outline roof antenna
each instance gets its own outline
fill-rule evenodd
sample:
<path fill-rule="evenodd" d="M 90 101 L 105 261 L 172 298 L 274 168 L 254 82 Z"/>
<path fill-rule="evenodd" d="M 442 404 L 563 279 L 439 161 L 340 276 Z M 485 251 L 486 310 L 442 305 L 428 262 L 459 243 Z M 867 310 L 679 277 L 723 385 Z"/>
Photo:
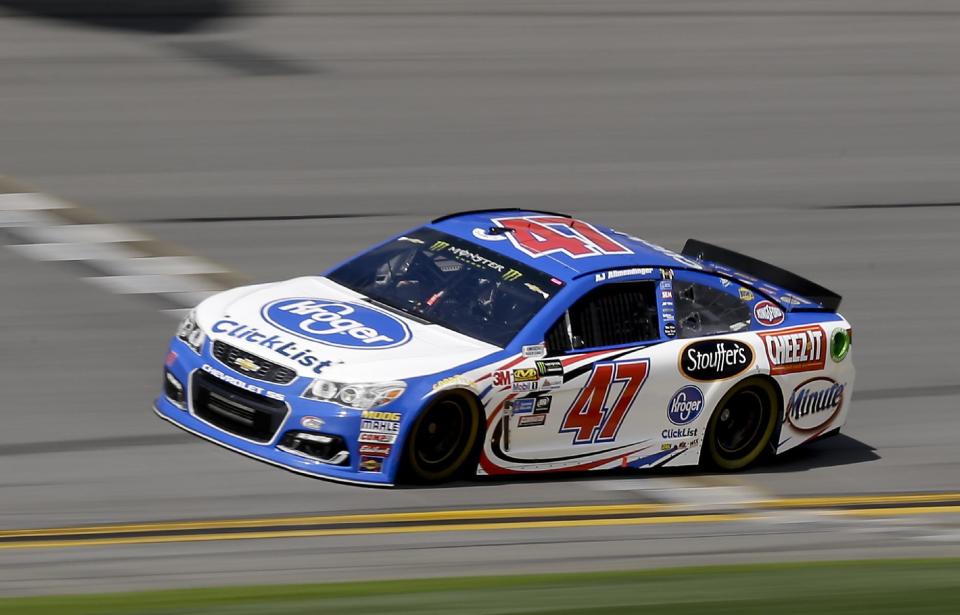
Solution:
<path fill-rule="evenodd" d="M 505 234 L 509 232 L 514 232 L 515 229 L 506 227 L 496 226 L 491 226 L 487 231 L 487 235 L 501 235 Z"/>

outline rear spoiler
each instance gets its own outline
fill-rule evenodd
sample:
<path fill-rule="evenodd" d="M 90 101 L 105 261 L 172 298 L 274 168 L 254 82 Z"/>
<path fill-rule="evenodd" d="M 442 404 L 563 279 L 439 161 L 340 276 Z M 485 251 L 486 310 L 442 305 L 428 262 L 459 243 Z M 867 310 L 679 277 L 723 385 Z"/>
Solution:
<path fill-rule="evenodd" d="M 814 301 L 820 305 L 784 305 L 790 311 L 822 311 L 837 312 L 841 302 L 841 296 L 813 282 L 793 273 L 751 257 L 717 246 L 689 238 L 682 250 L 682 255 L 691 259 L 711 261 L 780 287 L 791 293 Z"/>

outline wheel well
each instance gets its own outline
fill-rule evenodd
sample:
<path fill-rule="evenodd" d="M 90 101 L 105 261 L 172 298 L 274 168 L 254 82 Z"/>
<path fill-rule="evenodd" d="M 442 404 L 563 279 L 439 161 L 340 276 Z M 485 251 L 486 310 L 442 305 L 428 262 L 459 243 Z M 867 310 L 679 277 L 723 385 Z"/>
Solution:
<path fill-rule="evenodd" d="M 763 382 L 770 385 L 776 393 L 776 407 L 777 419 L 773 434 L 771 437 L 771 446 L 775 447 L 778 441 L 783 421 L 783 414 L 784 402 L 782 389 L 779 384 L 774 378 L 767 374 L 756 374 L 739 381 L 729 388 L 720 399 L 726 397 L 734 387 L 739 387 L 746 383 L 755 382 Z M 701 446 L 700 453 L 700 461 L 702 461 L 706 443 L 707 431 L 713 416 L 719 408 L 719 401 L 707 416 L 706 425 L 704 428 L 703 439 L 704 446 Z"/>
<path fill-rule="evenodd" d="M 421 414 L 428 408 L 443 401 L 451 399 L 459 400 L 473 407 L 477 414 L 479 423 L 477 437 L 466 464 L 472 465 L 471 471 L 475 471 L 476 464 L 486 436 L 486 427 L 487 419 L 484 407 L 478 395 L 471 390 L 462 388 L 451 388 L 439 392 L 432 396 L 418 411 L 414 424 Z M 408 468 L 406 468 L 406 453 L 410 438 L 405 436 L 401 450 L 400 459 L 401 464 L 398 470 L 398 476 L 404 476 L 408 474 Z"/>

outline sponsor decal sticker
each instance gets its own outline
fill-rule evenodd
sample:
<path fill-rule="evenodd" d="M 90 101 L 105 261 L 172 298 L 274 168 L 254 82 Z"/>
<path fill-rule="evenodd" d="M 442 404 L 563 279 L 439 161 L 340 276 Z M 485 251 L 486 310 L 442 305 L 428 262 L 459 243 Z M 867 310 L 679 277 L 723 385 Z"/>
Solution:
<path fill-rule="evenodd" d="M 756 321 L 760 324 L 767 327 L 777 326 L 783 323 L 785 319 L 785 315 L 782 309 L 774 303 L 768 300 L 761 300 L 754 307 L 754 316 Z"/>
<path fill-rule="evenodd" d="M 510 370 L 501 370 L 493 372 L 492 376 L 493 386 L 500 387 L 509 386 L 513 381 L 513 372 Z"/>
<path fill-rule="evenodd" d="M 780 375 L 800 372 L 821 370 L 825 368 L 826 356 L 825 332 L 819 325 L 812 325 L 768 333 L 758 333 L 763 341 L 770 364 L 770 375 Z"/>
<path fill-rule="evenodd" d="M 358 442 L 363 443 L 386 444 L 394 444 L 398 434 L 387 434 L 379 433 L 361 432 L 358 438 Z"/>
<path fill-rule="evenodd" d="M 165 360 L 165 366 L 169 367 L 171 365 L 175 362 L 178 356 L 176 352 L 171 350 L 167 354 Z"/>
<path fill-rule="evenodd" d="M 675 393 L 668 404 L 667 410 L 669 421 L 675 425 L 686 425 L 692 422 L 698 418 L 702 411 L 704 406 L 704 399 L 701 391 L 697 386 L 689 385 L 682 388 Z"/>
<path fill-rule="evenodd" d="M 512 391 L 517 392 L 530 392 L 539 390 L 539 381 L 531 381 L 529 382 L 515 382 L 512 386 Z"/>
<path fill-rule="evenodd" d="M 541 377 L 542 376 L 562 376 L 564 373 L 564 369 L 561 361 L 557 359 L 553 359 L 551 360 L 546 360 L 536 361 L 536 367 Z"/>
<path fill-rule="evenodd" d="M 377 473 L 382 471 L 383 457 L 377 456 L 361 456 L 358 468 L 360 472 L 372 472 Z"/>
<path fill-rule="evenodd" d="M 395 434 L 399 433 L 399 423 L 394 421 L 385 421 L 362 419 L 360 428 L 361 432 L 388 434 Z"/>
<path fill-rule="evenodd" d="M 243 389 L 272 399 L 281 401 L 285 400 L 285 395 L 244 381 L 229 375 L 208 364 L 202 364 L 201 369 L 205 372 L 216 378 Z"/>
<path fill-rule="evenodd" d="M 526 358 L 541 358 L 545 356 L 547 352 L 545 343 L 541 343 L 539 344 L 522 346 L 522 356 Z"/>
<path fill-rule="evenodd" d="M 456 375 L 439 380 L 433 387 L 434 391 L 447 388 L 458 387 L 463 387 L 473 389 L 475 384 L 467 378 L 461 375 Z"/>
<path fill-rule="evenodd" d="M 300 423 L 302 427 L 309 429 L 316 430 L 320 430 L 324 425 L 324 421 L 317 417 L 309 416 L 301 418 Z"/>
<path fill-rule="evenodd" d="M 552 397 L 549 395 L 545 395 L 536 397 L 534 412 L 536 414 L 544 414 L 549 413 L 552 401 Z"/>
<path fill-rule="evenodd" d="M 401 414 L 397 412 L 387 412 L 375 410 L 362 410 L 362 418 L 367 419 L 389 421 L 399 421 L 401 418 Z"/>
<path fill-rule="evenodd" d="M 387 457 L 392 451 L 392 447 L 387 445 L 371 444 L 362 444 L 359 448 L 359 452 L 361 456 L 383 457 Z"/>
<path fill-rule="evenodd" d="M 668 322 L 664 324 L 664 334 L 668 337 L 675 337 L 677 333 L 676 324 L 673 322 Z"/>
<path fill-rule="evenodd" d="M 529 368 L 519 368 L 513 370 L 513 383 L 535 381 L 539 379 L 540 375 L 535 367 L 531 367 Z"/>
<path fill-rule="evenodd" d="M 278 328 L 291 334 L 312 341 L 341 348 L 358 349 L 383 349 L 396 347 L 407 343 L 412 335 L 407 325 L 398 318 L 367 306 L 349 302 L 300 297 L 276 300 L 264 306 L 261 311 L 263 318 Z"/>
<path fill-rule="evenodd" d="M 754 293 L 750 290 L 745 288 L 739 288 L 739 295 L 741 300 L 745 302 L 752 301 L 755 297 Z"/>
<path fill-rule="evenodd" d="M 535 398 L 522 398 L 511 401 L 511 413 L 515 415 L 518 414 L 525 414 L 533 412 L 536 404 Z"/>
<path fill-rule="evenodd" d="M 836 416 L 843 404 L 846 384 L 841 384 L 830 378 L 824 377 L 817 377 L 801 383 L 792 393 L 786 407 L 786 419 L 797 431 L 811 431 L 816 430 L 826 425 Z"/>
<path fill-rule="evenodd" d="M 595 282 L 601 282 L 625 277 L 636 276 L 645 276 L 653 273 L 653 268 L 647 268 L 635 267 L 624 269 L 612 270 L 595 274 Z"/>
<path fill-rule="evenodd" d="M 674 279 L 675 273 L 673 269 L 665 268 L 660 268 L 660 274 L 664 280 L 670 280 Z"/>
<path fill-rule="evenodd" d="M 705 381 L 724 380 L 735 376 L 745 371 L 753 365 L 755 357 L 752 348 L 748 345 L 740 341 L 727 339 L 713 339 L 694 342 L 688 345 L 681 351 L 679 359 L 679 371 L 690 380 Z"/>
<path fill-rule="evenodd" d="M 533 414 L 519 417 L 518 422 L 518 427 L 539 426 L 544 425 L 547 417 L 547 414 Z"/>
<path fill-rule="evenodd" d="M 542 378 L 539 382 L 539 388 L 544 391 L 560 389 L 563 384 L 563 376 L 549 376 Z"/>
<path fill-rule="evenodd" d="M 698 429 L 694 428 L 682 427 L 684 428 L 672 428 L 664 429 L 661 434 L 661 437 L 665 439 L 690 438 L 697 437 Z"/>

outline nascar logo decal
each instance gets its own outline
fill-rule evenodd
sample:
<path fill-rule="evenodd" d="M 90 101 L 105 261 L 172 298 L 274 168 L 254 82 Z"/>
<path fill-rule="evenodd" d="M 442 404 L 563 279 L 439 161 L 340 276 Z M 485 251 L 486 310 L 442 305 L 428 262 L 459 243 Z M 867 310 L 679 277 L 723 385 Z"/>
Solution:
<path fill-rule="evenodd" d="M 845 384 L 841 384 L 832 379 L 824 377 L 818 377 L 803 382 L 794 390 L 788 402 L 785 415 L 790 424 L 799 431 L 813 431 L 827 424 L 834 418 L 841 408 L 844 397 Z"/>
<path fill-rule="evenodd" d="M 783 323 L 785 319 L 785 315 L 782 309 L 774 303 L 768 300 L 762 300 L 755 305 L 754 310 L 754 316 L 757 322 L 764 326 L 771 327 L 779 325 Z"/>
<path fill-rule="evenodd" d="M 411 332 L 405 323 L 390 315 L 363 305 L 353 303 L 312 298 L 289 298 L 270 302 L 260 311 L 264 319 L 280 329 L 297 336 L 324 344 L 348 349 L 383 349 L 401 346 L 410 340 Z"/>

